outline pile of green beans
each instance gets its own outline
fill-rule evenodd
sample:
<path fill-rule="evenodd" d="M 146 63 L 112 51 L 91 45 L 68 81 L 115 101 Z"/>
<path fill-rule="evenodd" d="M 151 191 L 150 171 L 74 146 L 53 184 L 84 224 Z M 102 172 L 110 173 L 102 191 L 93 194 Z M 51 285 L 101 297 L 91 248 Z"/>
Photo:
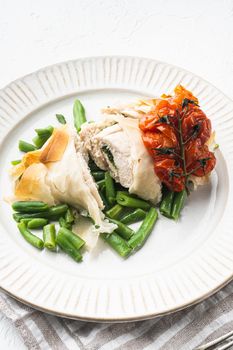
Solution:
<path fill-rule="evenodd" d="M 150 235 L 157 220 L 158 216 L 157 210 L 155 208 L 151 207 L 148 213 L 145 214 L 145 217 L 139 229 L 135 232 L 121 222 L 114 220 L 110 219 L 111 222 L 115 223 L 118 227 L 113 233 L 109 234 L 101 234 L 101 236 L 120 256 L 125 258 L 129 256 L 133 252 L 141 248 Z"/>
<path fill-rule="evenodd" d="M 14 219 L 19 223 L 17 225 L 20 232 L 26 241 L 35 247 L 41 249 L 45 248 L 51 251 L 56 251 L 57 245 L 65 252 L 78 262 L 82 261 L 82 256 L 80 249 L 84 246 L 85 242 L 79 236 L 72 232 L 72 226 L 75 220 L 73 209 L 64 204 L 50 207 L 46 203 L 39 201 L 19 201 L 12 204 L 12 208 L 17 212 L 13 214 Z M 43 229 L 43 240 L 38 237 L 31 232 L 30 229 Z M 49 220 L 59 220 L 60 229 L 56 238 L 56 232 L 55 225 L 49 223 Z"/>
<path fill-rule="evenodd" d="M 151 233 L 158 216 L 156 209 L 151 207 L 149 203 L 135 196 L 130 195 L 128 191 L 117 191 L 117 186 L 108 171 L 104 172 L 97 167 L 93 160 L 89 160 L 89 167 L 92 172 L 92 176 L 96 180 L 97 186 L 105 208 L 105 214 L 109 221 L 115 224 L 117 227 L 112 233 L 108 234 L 102 233 L 100 236 L 103 240 L 123 258 L 127 258 L 131 253 L 139 249 L 145 242 Z M 127 225 L 142 221 L 142 223 L 138 231 L 136 232 Z"/>

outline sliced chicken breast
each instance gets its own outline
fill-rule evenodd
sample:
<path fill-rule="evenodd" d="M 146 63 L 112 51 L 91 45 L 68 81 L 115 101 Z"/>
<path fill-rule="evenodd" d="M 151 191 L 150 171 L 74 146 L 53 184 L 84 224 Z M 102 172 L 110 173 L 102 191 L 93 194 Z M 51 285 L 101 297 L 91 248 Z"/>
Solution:
<path fill-rule="evenodd" d="M 103 116 L 103 120 L 98 123 L 87 124 L 83 126 L 80 135 L 85 147 L 95 162 L 101 169 L 110 171 L 112 177 L 123 186 L 129 189 L 129 192 L 135 194 L 144 199 L 150 201 L 155 204 L 159 202 L 161 198 L 161 184 L 154 172 L 153 162 L 146 149 L 142 141 L 141 134 L 138 125 L 138 120 L 130 117 L 125 117 L 121 114 L 112 114 Z"/>

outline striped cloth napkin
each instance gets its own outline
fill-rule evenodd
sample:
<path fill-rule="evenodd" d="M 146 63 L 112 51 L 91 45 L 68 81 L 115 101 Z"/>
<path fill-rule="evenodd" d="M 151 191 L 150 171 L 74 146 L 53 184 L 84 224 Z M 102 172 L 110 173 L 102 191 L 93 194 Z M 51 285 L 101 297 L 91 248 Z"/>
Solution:
<path fill-rule="evenodd" d="M 213 296 L 201 303 L 188 309 L 178 312 L 169 316 L 160 317 L 152 320 L 128 323 L 116 324 L 110 324 L 92 323 L 70 320 L 49 315 L 28 307 L 16 301 L 0 292 L 0 310 L 11 320 L 23 339 L 27 348 L 31 350 L 69 350 L 73 350 L 77 349 L 86 350 L 107 350 L 111 349 L 118 350 L 140 350 L 145 349 L 150 350 L 191 350 L 202 343 L 213 339 L 233 329 L 233 282 Z"/>

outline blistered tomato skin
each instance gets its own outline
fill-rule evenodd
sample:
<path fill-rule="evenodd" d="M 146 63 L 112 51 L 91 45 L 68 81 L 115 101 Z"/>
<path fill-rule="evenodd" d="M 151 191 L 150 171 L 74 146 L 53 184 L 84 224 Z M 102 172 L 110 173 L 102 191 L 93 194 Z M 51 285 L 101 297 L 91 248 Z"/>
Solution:
<path fill-rule="evenodd" d="M 154 110 L 147 114 L 139 121 L 139 126 L 142 131 L 155 131 L 156 129 L 156 123 L 159 123 L 161 118 L 165 117 L 163 116 L 168 116 L 172 119 L 175 115 L 176 111 L 176 105 L 166 100 L 162 100 L 158 99 L 155 106 Z"/>
<path fill-rule="evenodd" d="M 199 138 L 203 144 L 210 138 L 211 132 L 211 124 L 210 120 L 206 117 L 205 113 L 199 109 L 192 109 L 186 113 L 182 120 L 182 129 L 184 142 L 191 139 L 195 139 Z"/>
<path fill-rule="evenodd" d="M 155 174 L 159 177 L 160 181 L 164 183 L 169 189 L 173 191 L 178 192 L 182 191 L 185 187 L 185 179 L 183 175 L 183 169 L 178 165 L 174 159 L 158 158 L 157 157 L 157 161 L 154 164 Z"/>
<path fill-rule="evenodd" d="M 187 172 L 192 172 L 193 175 L 200 177 L 204 176 L 209 173 L 213 170 L 216 164 L 216 159 L 213 153 L 214 152 L 210 152 L 207 145 L 202 145 L 200 139 L 198 139 L 194 141 L 190 141 L 187 145 L 185 149 Z"/>
<path fill-rule="evenodd" d="M 187 180 L 189 175 L 202 176 L 206 175 L 212 171 L 217 163 L 214 154 L 210 152 L 206 143 L 209 139 L 211 135 L 211 123 L 205 114 L 198 105 L 198 99 L 189 91 L 179 84 L 174 91 L 174 96 L 168 95 L 163 95 L 161 99 L 157 99 L 153 110 L 142 118 L 138 124 L 142 132 L 142 137 L 144 144 L 154 161 L 154 169 L 156 174 L 162 182 L 171 190 L 178 192 L 182 191 L 186 186 Z"/>
<path fill-rule="evenodd" d="M 179 152 L 178 151 L 179 146 L 177 136 L 174 130 L 170 125 L 162 124 L 158 124 L 155 130 L 153 131 L 147 131 L 143 133 L 142 137 L 144 144 L 151 155 L 154 156 L 161 154 L 158 149 L 170 148 L 168 149 L 174 149 L 175 152 Z"/>

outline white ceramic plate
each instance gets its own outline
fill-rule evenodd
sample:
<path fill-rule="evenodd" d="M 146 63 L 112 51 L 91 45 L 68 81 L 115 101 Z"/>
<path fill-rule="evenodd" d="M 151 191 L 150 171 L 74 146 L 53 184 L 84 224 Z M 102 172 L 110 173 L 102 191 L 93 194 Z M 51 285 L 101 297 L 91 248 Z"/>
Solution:
<path fill-rule="evenodd" d="M 217 89 L 202 79 L 182 69 L 158 61 L 131 57 L 96 57 L 76 60 L 51 66 L 13 82 L 0 92 L 0 162 L 1 166 L 0 185 L 1 200 L 0 221 L 0 287 L 14 297 L 41 310 L 68 317 L 96 321 L 124 321 L 144 319 L 178 310 L 203 299 L 224 285 L 233 277 L 233 210 L 232 181 L 233 143 L 233 103 Z M 201 106 L 210 118 L 217 135 L 217 142 L 221 145 L 217 153 L 217 166 L 212 175 L 210 184 L 199 189 L 191 195 L 183 211 L 181 220 L 177 223 L 161 217 L 146 244 L 137 254 L 124 261 L 101 242 L 94 256 L 85 255 L 83 264 L 77 264 L 64 254 L 56 254 L 45 251 L 41 252 L 27 244 L 17 231 L 10 206 L 5 203 L 1 197 L 9 191 L 10 185 L 8 174 L 11 160 L 21 157 L 16 147 L 19 139 L 31 140 L 35 127 L 41 127 L 56 123 L 55 113 L 62 113 L 72 122 L 72 104 L 75 97 L 79 97 L 86 108 L 88 119 L 98 119 L 100 107 L 131 100 L 141 96 L 152 96 L 171 92 L 178 82 L 194 92 L 200 100 Z"/>

